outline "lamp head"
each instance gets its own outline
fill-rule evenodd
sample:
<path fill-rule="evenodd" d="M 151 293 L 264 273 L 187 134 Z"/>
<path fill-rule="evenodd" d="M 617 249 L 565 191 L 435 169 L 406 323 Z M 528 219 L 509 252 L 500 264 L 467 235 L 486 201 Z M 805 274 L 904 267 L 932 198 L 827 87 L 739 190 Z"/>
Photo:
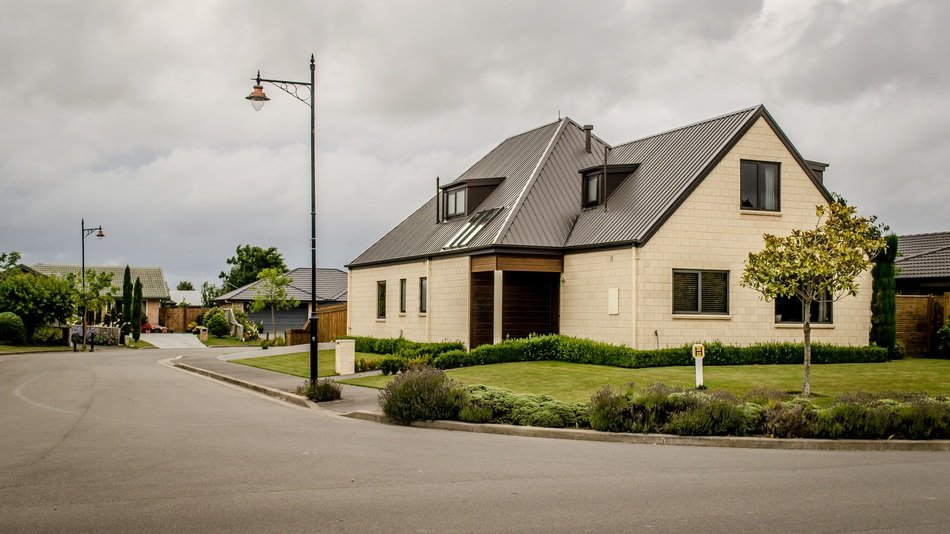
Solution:
<path fill-rule="evenodd" d="M 259 111 L 263 107 L 264 103 L 270 100 L 264 92 L 261 83 L 260 73 L 258 71 L 257 79 L 252 91 L 245 99 L 250 100 L 255 111 Z"/>
<path fill-rule="evenodd" d="M 105 237 L 105 235 L 103 231 L 102 230 L 101 225 L 98 229 L 97 233 L 95 234 L 98 239 L 101 239 Z"/>

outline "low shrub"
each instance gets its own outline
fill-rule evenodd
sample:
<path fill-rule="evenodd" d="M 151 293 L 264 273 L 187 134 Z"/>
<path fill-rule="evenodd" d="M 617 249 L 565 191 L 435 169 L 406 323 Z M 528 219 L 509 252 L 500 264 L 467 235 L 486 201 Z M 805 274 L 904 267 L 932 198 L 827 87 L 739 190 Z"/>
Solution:
<path fill-rule="evenodd" d="M 466 388 L 466 401 L 459 416 L 462 421 L 484 423 L 488 422 L 526 426 L 533 426 L 555 428 L 589 427 L 587 404 L 560 401 L 545 395 L 519 394 L 504 389 L 480 385 L 473 385 Z"/>
<path fill-rule="evenodd" d="M 355 372 L 359 373 L 378 370 L 380 369 L 380 360 L 369 360 L 362 358 L 355 361 Z"/>
<path fill-rule="evenodd" d="M 50 346 L 61 345 L 65 344 L 63 336 L 64 334 L 63 330 L 59 328 L 44 326 L 36 329 L 33 334 L 31 341 L 34 345 Z"/>
<path fill-rule="evenodd" d="M 443 371 L 430 367 L 411 367 L 397 376 L 379 393 L 379 403 L 385 415 L 399 423 L 406 424 L 418 420 L 437 420 L 441 419 L 456 420 L 466 398 L 464 392 L 456 382 L 447 377 Z"/>
<path fill-rule="evenodd" d="M 405 371 L 408 367 L 408 362 L 404 359 L 397 356 L 387 356 L 380 360 L 378 366 L 384 375 L 394 375 Z"/>
<path fill-rule="evenodd" d="M 939 329 L 936 334 L 937 340 L 937 353 L 934 355 L 940 358 L 950 358 L 950 320 L 944 326 Z"/>
<path fill-rule="evenodd" d="M 409 359 L 420 356 L 426 356 L 433 357 L 448 351 L 464 350 L 464 345 L 459 341 L 449 341 L 425 343 L 412 341 L 402 338 L 377 338 L 362 336 L 345 336 L 340 339 L 351 339 L 355 341 L 355 352 L 392 355 L 397 355 L 405 359 Z"/>
<path fill-rule="evenodd" d="M 296 390 L 297 395 L 302 395 L 315 402 L 322 402 L 335 400 L 339 400 L 342 395 L 342 386 L 330 379 L 322 379 L 318 380 L 308 380 Z"/>
<path fill-rule="evenodd" d="M 7 311 L 0 313 L 0 341 L 15 344 L 21 344 L 25 343 L 26 330 L 23 321 L 19 316 L 12 312 Z"/>
<path fill-rule="evenodd" d="M 219 308 L 212 308 L 204 314 L 204 325 L 208 330 L 210 334 L 216 337 L 224 337 L 230 334 L 230 326 L 223 311 Z"/>

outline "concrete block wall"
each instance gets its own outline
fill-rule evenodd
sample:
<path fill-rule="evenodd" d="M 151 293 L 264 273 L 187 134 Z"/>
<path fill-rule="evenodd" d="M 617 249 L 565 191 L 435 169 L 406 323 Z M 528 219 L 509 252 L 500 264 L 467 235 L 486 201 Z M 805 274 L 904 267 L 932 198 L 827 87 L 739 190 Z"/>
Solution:
<path fill-rule="evenodd" d="M 565 254 L 560 289 L 560 332 L 565 335 L 587 338 L 609 343 L 633 346 L 633 295 L 632 248 L 612 250 Z M 608 314 L 608 300 L 611 288 L 616 288 L 618 292 L 618 314 Z"/>

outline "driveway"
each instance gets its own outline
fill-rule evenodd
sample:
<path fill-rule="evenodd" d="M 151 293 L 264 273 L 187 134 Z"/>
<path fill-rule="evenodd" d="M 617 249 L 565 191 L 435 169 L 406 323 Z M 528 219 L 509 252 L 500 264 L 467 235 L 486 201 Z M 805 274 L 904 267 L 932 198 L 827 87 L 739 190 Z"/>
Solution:
<path fill-rule="evenodd" d="M 195 335 L 186 333 L 177 333 L 173 334 L 169 333 L 143 333 L 140 337 L 141 341 L 145 341 L 158 348 L 163 349 L 203 348 L 207 348 L 202 344 Z"/>

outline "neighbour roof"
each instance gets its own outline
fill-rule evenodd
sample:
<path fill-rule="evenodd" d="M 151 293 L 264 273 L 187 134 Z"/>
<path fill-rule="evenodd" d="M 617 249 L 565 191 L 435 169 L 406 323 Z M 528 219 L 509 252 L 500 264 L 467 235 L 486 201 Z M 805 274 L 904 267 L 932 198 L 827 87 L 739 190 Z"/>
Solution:
<path fill-rule="evenodd" d="M 339 269 L 323 268 L 317 268 L 317 285 L 316 298 L 318 302 L 345 302 L 347 298 L 347 273 Z M 285 273 L 292 279 L 287 290 L 288 297 L 303 302 L 308 302 L 311 297 L 311 268 L 297 268 Z M 260 281 L 255 282 L 216 297 L 214 302 L 239 301 L 251 301 L 257 293 L 257 287 Z"/>
<path fill-rule="evenodd" d="M 183 302 L 193 306 L 201 306 L 203 298 L 200 290 L 185 290 L 169 289 L 170 296 L 170 300 L 176 304 L 180 304 Z"/>
<path fill-rule="evenodd" d="M 149 300 L 169 300 L 169 290 L 162 269 L 158 267 L 142 267 L 130 266 L 130 272 L 133 284 L 136 278 L 140 278 L 142 285 L 142 298 Z M 69 273 L 79 276 L 81 272 L 81 266 L 77 265 L 50 264 L 40 263 L 31 267 L 44 275 L 65 277 Z M 122 297 L 122 288 L 125 266 L 95 266 L 87 265 L 85 270 L 89 271 L 113 273 L 112 283 L 116 290 L 115 297 Z"/>
<path fill-rule="evenodd" d="M 436 196 L 431 199 L 353 261 L 351 267 L 492 248 L 525 248 L 557 251 L 646 242 L 742 136 L 760 117 L 766 121 L 827 200 L 832 198 L 762 105 L 758 105 L 613 147 L 592 135 L 592 151 L 587 153 L 584 128 L 569 118 L 508 138 L 449 185 L 487 178 L 505 178 L 481 204 L 466 216 L 436 222 Z M 581 171 L 603 165 L 633 171 L 608 198 L 606 204 L 584 210 L 581 205 Z"/>
<path fill-rule="evenodd" d="M 933 278 L 950 277 L 950 232 L 942 232 L 938 233 L 932 233 L 898 236 L 898 257 L 894 263 L 899 267 L 897 278 L 903 279 L 914 278 Z"/>

